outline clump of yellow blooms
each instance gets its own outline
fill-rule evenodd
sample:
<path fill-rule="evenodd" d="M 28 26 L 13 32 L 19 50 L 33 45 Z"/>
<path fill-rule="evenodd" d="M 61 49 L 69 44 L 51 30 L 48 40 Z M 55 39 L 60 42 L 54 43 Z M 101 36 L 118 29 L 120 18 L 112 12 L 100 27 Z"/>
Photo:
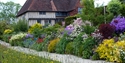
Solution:
<path fill-rule="evenodd" d="M 29 28 L 28 32 L 30 33 L 34 33 L 32 32 L 36 29 L 34 28 L 42 29 L 42 25 L 39 23 L 37 23 L 33 25 Z"/>
<path fill-rule="evenodd" d="M 4 34 L 8 34 L 12 33 L 12 30 L 10 29 L 6 29 L 4 32 Z"/>
<path fill-rule="evenodd" d="M 97 52 L 99 53 L 100 58 L 105 59 L 108 61 L 115 62 L 122 62 L 120 58 L 120 50 L 121 50 L 125 49 L 125 41 L 124 40 L 115 42 L 114 39 L 105 39 L 102 44 L 100 44 L 96 51 Z"/>
<path fill-rule="evenodd" d="M 48 46 L 48 51 L 50 52 L 54 52 L 56 47 L 56 45 L 59 41 L 61 39 L 57 38 L 55 39 L 50 41 L 50 44 Z"/>

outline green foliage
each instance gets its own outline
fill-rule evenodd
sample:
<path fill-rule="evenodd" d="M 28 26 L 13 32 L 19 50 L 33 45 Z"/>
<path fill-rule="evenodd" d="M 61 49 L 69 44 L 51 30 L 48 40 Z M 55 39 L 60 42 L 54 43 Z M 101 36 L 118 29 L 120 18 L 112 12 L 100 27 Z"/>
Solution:
<path fill-rule="evenodd" d="M 73 53 L 78 56 L 82 56 L 82 53 L 83 49 L 81 49 L 81 48 L 83 44 L 82 43 L 83 40 L 82 35 L 85 33 L 81 33 L 73 40 L 74 44 L 73 46 L 74 48 Z"/>
<path fill-rule="evenodd" d="M 42 44 L 41 42 L 40 44 L 35 42 L 34 44 L 30 46 L 30 48 L 38 51 L 42 51 L 42 47 L 43 49 Z"/>
<path fill-rule="evenodd" d="M 107 7 L 107 11 L 111 13 L 114 13 L 112 14 L 116 16 L 120 14 L 120 10 L 122 9 L 121 2 L 118 0 L 111 0 L 108 5 Z"/>
<path fill-rule="evenodd" d="M 4 21 L 0 21 L 0 39 L 2 39 L 2 36 L 4 32 L 6 29 L 10 29 L 10 25 L 9 25 Z"/>
<path fill-rule="evenodd" d="M 105 22 L 105 17 L 103 7 L 101 7 L 95 8 L 94 5 L 94 0 L 82 0 L 82 3 L 84 8 L 82 10 L 82 14 L 80 14 L 80 18 L 81 17 L 83 21 L 87 21 L 85 20 L 92 22 L 94 26 L 96 26 Z"/>
<path fill-rule="evenodd" d="M 74 47 L 74 42 L 69 42 L 66 46 L 65 52 L 67 53 L 65 54 L 73 54 L 73 49 L 74 49 L 73 45 Z"/>
<path fill-rule="evenodd" d="M 52 40 L 51 37 L 52 36 L 47 36 L 44 40 L 41 45 L 43 46 L 41 46 L 43 51 L 48 51 L 48 46 L 51 40 Z"/>
<path fill-rule="evenodd" d="M 74 19 L 76 19 L 76 16 L 69 16 L 65 18 L 65 26 L 69 25 L 74 22 Z"/>
<path fill-rule="evenodd" d="M 86 25 L 85 27 L 84 25 L 84 31 L 86 34 L 90 34 L 95 31 L 95 27 L 93 26 Z"/>
<path fill-rule="evenodd" d="M 37 23 L 33 25 L 29 28 L 28 33 L 29 31 L 29 33 L 34 35 L 35 37 L 39 37 L 42 33 L 41 34 L 42 30 L 42 25 L 38 23 Z"/>
<path fill-rule="evenodd" d="M 48 46 L 48 51 L 51 52 L 55 52 L 56 44 L 59 42 L 59 38 L 57 38 L 52 40 L 51 40 Z"/>
<path fill-rule="evenodd" d="M 122 9 L 120 11 L 123 16 L 125 16 L 125 4 L 122 4 Z"/>
<path fill-rule="evenodd" d="M 0 3 L 0 20 L 2 20 L 3 21 L 4 20 L 8 22 L 6 23 L 11 23 L 15 21 L 16 21 L 16 16 L 18 11 L 20 10 L 21 6 L 20 4 L 15 3 L 11 1 L 9 2 L 5 2 L 7 3 L 1 2 Z"/>
<path fill-rule="evenodd" d="M 83 58 L 87 58 L 86 59 L 90 58 L 93 54 L 94 51 L 93 50 L 97 44 L 97 43 L 94 38 L 90 37 L 86 39 L 85 39 L 83 43 Z"/>
<path fill-rule="evenodd" d="M 92 57 L 93 60 L 99 60 L 100 58 L 99 59 L 99 54 L 98 53 L 94 53 Z"/>
<path fill-rule="evenodd" d="M 1 46 L 0 44 L 0 62 L 3 63 L 61 63 L 59 62 L 48 59 L 43 58 L 41 57 L 28 54 L 22 53 L 23 52 L 18 52 L 14 50 L 8 48 L 4 46 Z"/>
<path fill-rule="evenodd" d="M 65 52 L 66 45 L 70 42 L 69 41 L 67 38 L 67 34 L 64 34 L 64 35 L 56 45 L 56 52 L 59 53 L 64 54 Z"/>
<path fill-rule="evenodd" d="M 12 35 L 12 36 L 9 41 L 12 46 L 16 46 L 22 44 L 22 41 L 23 39 L 26 35 L 26 33 L 19 33 L 15 35 Z"/>
<path fill-rule="evenodd" d="M 12 26 L 15 32 L 27 32 L 28 30 L 28 25 L 26 20 L 20 20 L 16 23 L 14 23 L 10 26 Z"/>

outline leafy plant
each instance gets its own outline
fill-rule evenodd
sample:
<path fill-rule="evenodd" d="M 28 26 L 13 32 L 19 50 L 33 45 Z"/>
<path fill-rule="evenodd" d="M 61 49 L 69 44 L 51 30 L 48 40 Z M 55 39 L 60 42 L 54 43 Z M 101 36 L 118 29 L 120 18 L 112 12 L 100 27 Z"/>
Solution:
<path fill-rule="evenodd" d="M 22 44 L 23 39 L 26 35 L 26 33 L 19 33 L 15 35 L 12 35 L 12 36 L 9 41 L 11 45 L 14 45 L 12 46 L 16 45 L 15 46 L 18 45 L 21 43 Z"/>
<path fill-rule="evenodd" d="M 125 41 L 123 40 L 115 42 L 115 40 L 113 39 L 105 39 L 102 44 L 100 44 L 96 51 L 99 55 L 101 57 L 99 58 L 106 59 L 108 61 L 113 62 L 117 62 L 122 63 L 124 62 L 123 58 L 124 59 L 123 55 L 124 56 L 123 52 L 124 54 L 125 46 Z"/>
<path fill-rule="evenodd" d="M 73 51 L 73 53 L 78 56 L 82 56 L 82 53 L 83 49 L 82 47 L 83 43 L 82 45 L 83 38 L 84 37 L 82 37 L 84 33 L 80 33 L 73 41 L 74 43 L 73 48 L 74 46 Z"/>
<path fill-rule="evenodd" d="M 95 31 L 95 27 L 87 25 L 85 26 L 84 27 L 84 31 L 86 34 L 90 34 Z"/>
<path fill-rule="evenodd" d="M 35 37 L 39 37 L 42 33 L 41 34 L 42 30 L 42 25 L 38 23 L 37 23 L 33 25 L 29 28 L 28 33 L 29 31 L 29 33 L 34 35 Z"/>
<path fill-rule="evenodd" d="M 48 51 L 51 52 L 55 52 L 56 44 L 59 42 L 59 38 L 57 38 L 52 40 L 51 40 L 48 46 Z"/>
<path fill-rule="evenodd" d="M 13 22 L 11 26 L 13 27 L 13 28 L 15 32 L 27 32 L 28 30 L 28 24 L 26 20 L 19 20 L 16 24 L 14 21 L 14 24 Z"/>
<path fill-rule="evenodd" d="M 125 17 L 125 11 L 124 13 L 125 9 L 125 4 L 122 4 L 122 9 L 120 11 L 123 17 L 124 15 Z"/>
<path fill-rule="evenodd" d="M 8 29 L 10 29 L 10 25 L 8 24 L 4 21 L 0 21 L 0 39 L 2 39 L 2 35 L 3 35 L 5 30 Z"/>
<path fill-rule="evenodd" d="M 76 16 L 68 16 L 70 17 L 66 17 L 65 20 L 65 26 L 67 26 L 74 22 L 74 19 L 76 19 Z"/>
<path fill-rule="evenodd" d="M 114 31 L 115 33 L 115 27 L 109 24 L 101 24 L 99 27 L 99 31 L 105 40 L 106 39 L 114 37 L 113 36 Z"/>
<path fill-rule="evenodd" d="M 111 0 L 108 5 L 107 8 L 107 10 L 111 13 L 112 13 L 116 16 L 120 14 L 120 10 L 122 9 L 121 2 L 118 0 Z"/>
<path fill-rule="evenodd" d="M 83 58 L 87 58 L 86 59 L 90 58 L 93 54 L 94 50 L 93 49 L 98 45 L 94 38 L 90 37 L 86 39 L 83 41 Z"/>
<path fill-rule="evenodd" d="M 73 54 L 74 44 L 74 42 L 69 42 L 66 46 L 65 53 L 68 54 Z"/>
<path fill-rule="evenodd" d="M 68 37 L 67 34 L 64 34 L 62 38 L 60 40 L 56 45 L 56 47 L 55 51 L 58 53 L 64 54 L 65 52 L 66 45 L 69 43 L 69 39 L 66 38 Z"/>

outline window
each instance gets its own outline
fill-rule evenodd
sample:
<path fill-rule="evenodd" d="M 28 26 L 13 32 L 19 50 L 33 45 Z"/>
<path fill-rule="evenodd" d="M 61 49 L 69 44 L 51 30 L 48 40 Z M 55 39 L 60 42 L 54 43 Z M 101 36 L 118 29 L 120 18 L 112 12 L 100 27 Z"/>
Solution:
<path fill-rule="evenodd" d="M 51 20 L 45 20 L 45 25 L 51 24 Z"/>
<path fill-rule="evenodd" d="M 39 19 L 38 18 L 37 23 L 40 23 L 41 25 L 41 20 Z"/>
<path fill-rule="evenodd" d="M 83 8 L 78 8 L 78 13 L 80 13 L 81 15 L 82 9 Z"/>
<path fill-rule="evenodd" d="M 56 16 L 67 16 L 68 15 L 67 12 L 56 12 Z"/>
<path fill-rule="evenodd" d="M 55 23 L 59 23 L 65 20 L 63 19 L 57 19 L 56 18 Z"/>
<path fill-rule="evenodd" d="M 39 12 L 40 15 L 46 15 L 46 12 Z"/>

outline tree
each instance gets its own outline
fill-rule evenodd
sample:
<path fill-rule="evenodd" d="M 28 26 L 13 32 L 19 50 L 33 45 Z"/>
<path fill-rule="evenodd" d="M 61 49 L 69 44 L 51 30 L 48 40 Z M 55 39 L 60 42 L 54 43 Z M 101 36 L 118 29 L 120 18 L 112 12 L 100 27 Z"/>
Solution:
<path fill-rule="evenodd" d="M 5 2 L 7 3 L 0 2 L 0 21 L 7 21 L 8 23 L 12 23 L 11 22 L 16 20 L 15 17 L 16 19 L 16 15 L 19 10 L 21 7 L 21 5 L 13 2 L 11 1 L 9 2 Z"/>
<path fill-rule="evenodd" d="M 121 2 L 118 0 L 111 0 L 108 5 L 107 7 L 107 11 L 114 14 L 114 16 L 116 16 L 120 14 L 120 11 L 122 8 Z"/>
<path fill-rule="evenodd" d="M 84 22 L 85 21 L 87 20 L 92 22 L 94 24 L 92 25 L 96 25 L 95 26 L 100 24 L 103 23 L 104 23 L 104 18 L 103 7 L 101 7 L 95 8 L 94 5 L 94 0 L 82 0 L 83 9 L 82 10 L 82 14 L 80 16 Z"/>

